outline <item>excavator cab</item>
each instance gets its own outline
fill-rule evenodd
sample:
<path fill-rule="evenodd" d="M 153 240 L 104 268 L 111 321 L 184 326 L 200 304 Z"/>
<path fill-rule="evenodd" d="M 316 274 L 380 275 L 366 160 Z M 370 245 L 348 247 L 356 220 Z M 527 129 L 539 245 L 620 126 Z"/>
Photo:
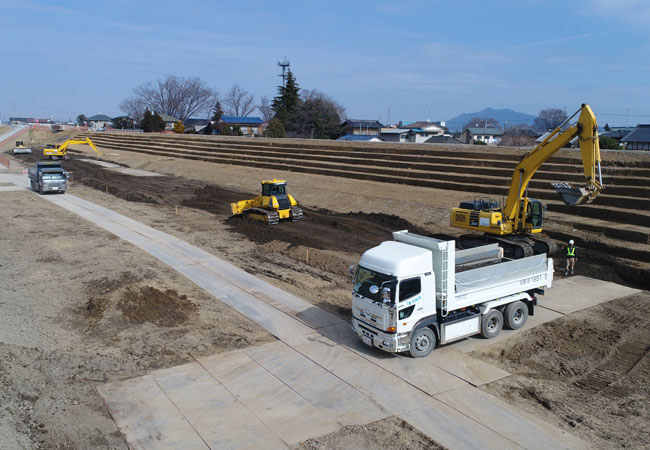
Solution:
<path fill-rule="evenodd" d="M 544 208 L 542 203 L 539 199 L 526 198 L 521 200 L 521 210 L 525 212 L 524 229 L 526 233 L 538 233 L 542 232 L 543 218 L 543 212 Z"/>

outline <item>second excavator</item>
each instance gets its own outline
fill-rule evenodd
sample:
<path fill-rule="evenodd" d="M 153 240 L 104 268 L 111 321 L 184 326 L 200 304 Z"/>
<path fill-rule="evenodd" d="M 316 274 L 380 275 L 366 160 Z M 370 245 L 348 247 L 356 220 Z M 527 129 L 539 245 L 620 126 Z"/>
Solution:
<path fill-rule="evenodd" d="M 67 149 L 69 145 L 86 144 L 90 146 L 98 155 L 98 158 L 100 158 L 102 153 L 93 143 L 90 138 L 85 138 L 81 139 L 69 139 L 59 145 L 55 144 L 51 144 L 44 147 L 43 151 L 43 155 L 48 158 L 53 160 L 61 158 L 67 160 L 69 158 L 67 154 Z"/>
<path fill-rule="evenodd" d="M 286 181 L 282 180 L 275 179 L 262 181 L 262 193 L 250 200 L 243 200 L 235 203 L 231 203 L 231 208 L 233 215 L 241 215 L 273 225 L 278 224 L 280 220 L 287 219 L 296 222 L 302 219 L 303 213 L 294 197 L 287 193 L 286 186 Z"/>
<path fill-rule="evenodd" d="M 592 110 L 587 104 L 582 104 L 580 109 L 554 130 L 547 135 L 543 141 L 521 159 L 516 167 L 512 176 L 505 205 L 501 205 L 489 198 L 477 198 L 473 201 L 461 202 L 460 206 L 452 209 L 450 216 L 450 226 L 484 232 L 484 235 L 464 235 L 459 238 L 460 247 L 468 248 L 496 241 L 504 250 L 504 256 L 515 259 L 541 253 L 554 254 L 556 249 L 553 241 L 539 235 L 542 230 L 544 208 L 540 200 L 527 197 L 527 190 L 530 180 L 543 163 L 577 137 L 580 147 L 586 185 L 578 186 L 568 183 L 551 183 L 567 205 L 578 205 L 592 202 L 604 188 L 602 181 L 600 151 L 596 119 Z M 575 124 L 568 125 L 576 115 L 580 115 Z"/>

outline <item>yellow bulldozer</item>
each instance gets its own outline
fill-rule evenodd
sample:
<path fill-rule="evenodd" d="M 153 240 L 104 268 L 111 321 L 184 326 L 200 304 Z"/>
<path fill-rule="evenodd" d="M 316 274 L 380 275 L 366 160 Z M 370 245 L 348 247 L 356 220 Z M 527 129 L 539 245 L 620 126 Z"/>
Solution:
<path fill-rule="evenodd" d="M 262 181 L 262 190 L 261 194 L 249 200 L 244 200 L 233 203 L 231 203 L 231 207 L 233 215 L 240 215 L 264 222 L 269 225 L 273 225 L 278 224 L 280 220 L 290 220 L 294 222 L 301 221 L 303 214 L 302 209 L 298 206 L 298 202 L 287 192 L 286 188 L 287 182 L 283 180 L 274 179 Z"/>
<path fill-rule="evenodd" d="M 68 139 L 63 143 L 59 145 L 55 144 L 50 144 L 44 147 L 43 151 L 43 155 L 48 158 L 53 160 L 61 158 L 64 159 L 69 159 L 67 152 L 68 145 L 87 144 L 98 154 L 98 158 L 100 158 L 102 153 L 93 143 L 90 138 L 84 138 L 82 139 Z"/>

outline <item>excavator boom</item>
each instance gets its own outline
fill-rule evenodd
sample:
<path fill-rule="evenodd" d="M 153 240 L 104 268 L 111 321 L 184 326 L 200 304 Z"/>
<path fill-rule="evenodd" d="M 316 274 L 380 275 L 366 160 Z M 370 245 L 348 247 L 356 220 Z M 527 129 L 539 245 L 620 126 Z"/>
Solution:
<path fill-rule="evenodd" d="M 524 156 L 515 169 L 512 177 L 504 211 L 504 216 L 510 220 L 514 220 L 517 216 L 528 185 L 532 177 L 542 164 L 550 158 L 577 136 L 579 141 L 586 184 L 585 186 L 576 186 L 569 183 L 553 183 L 554 187 L 566 204 L 575 205 L 592 202 L 599 194 L 603 188 L 600 164 L 601 160 L 596 119 L 589 105 L 583 104 L 580 109 L 554 130 L 538 145 L 531 152 Z M 564 130 L 561 129 L 579 113 L 577 122 Z"/>

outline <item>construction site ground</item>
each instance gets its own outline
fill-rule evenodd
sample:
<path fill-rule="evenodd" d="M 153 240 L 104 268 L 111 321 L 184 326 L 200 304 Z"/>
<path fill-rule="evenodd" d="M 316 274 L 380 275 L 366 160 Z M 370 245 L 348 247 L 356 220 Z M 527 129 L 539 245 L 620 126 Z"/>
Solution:
<path fill-rule="evenodd" d="M 2 248 L 2 350 L 1 386 L 0 435 L 19 445 L 77 446 L 86 441 L 102 446 L 119 446 L 124 444 L 94 387 L 189 361 L 189 354 L 204 356 L 272 341 L 273 337 L 254 323 L 213 298 L 174 271 L 126 243 L 28 192 L 1 192 L 3 227 Z M 405 228 L 439 236 L 454 234 L 448 226 L 448 209 L 472 193 L 184 160 L 107 150 L 102 160 L 163 175 L 146 177 L 129 175 L 76 158 L 92 158 L 92 153 L 80 146 L 65 165 L 73 174 L 69 192 L 189 242 L 346 320 L 350 318 L 348 265 L 356 262 L 362 251 L 389 237 L 391 231 Z M 648 292 L 644 292 L 571 314 L 497 343 L 488 350 L 476 349 L 474 355 L 504 368 L 513 375 L 482 386 L 524 409 L 601 447 L 644 446 L 649 443 L 644 424 L 648 423 Z M 230 217 L 229 202 L 256 195 L 261 178 L 288 178 L 290 190 L 307 210 L 303 223 L 284 223 L 272 228 Z M 393 446 L 429 447 L 432 441 L 393 416 L 378 424 L 348 427 L 327 436 L 310 439 L 301 445 L 314 448 Z M 582 257 L 577 266 L 578 274 L 621 282 L 610 262 Z M 11 159 L 13 164 L 27 164 L 39 158 L 36 153 Z"/>

